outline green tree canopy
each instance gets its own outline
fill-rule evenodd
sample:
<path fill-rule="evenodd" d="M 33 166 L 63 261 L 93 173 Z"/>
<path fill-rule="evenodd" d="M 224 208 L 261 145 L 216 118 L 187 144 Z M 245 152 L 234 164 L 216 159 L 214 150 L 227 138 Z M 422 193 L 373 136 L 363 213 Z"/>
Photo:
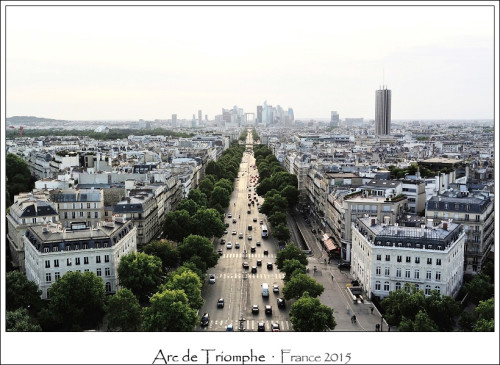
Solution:
<path fill-rule="evenodd" d="M 298 201 L 299 195 L 299 190 L 294 186 L 290 185 L 286 185 L 281 191 L 281 196 L 285 198 L 287 201 L 290 208 L 296 205 Z"/>
<path fill-rule="evenodd" d="M 428 315 L 425 310 L 418 310 L 418 312 L 415 316 L 414 319 L 403 316 L 400 323 L 398 327 L 398 331 L 405 332 L 435 332 L 439 330 L 435 322 Z"/>
<path fill-rule="evenodd" d="M 152 293 L 156 292 L 161 281 L 162 273 L 162 263 L 159 257 L 142 253 L 137 253 L 133 252 L 122 256 L 118 268 L 118 273 L 120 285 L 131 290 L 141 303 L 145 303 Z"/>
<path fill-rule="evenodd" d="M 393 291 L 383 300 L 381 304 L 385 311 L 385 318 L 390 325 L 398 326 L 402 320 L 403 316 L 409 319 L 413 320 L 420 309 L 425 308 L 425 297 L 422 291 L 416 290 L 414 286 L 406 283 L 403 289 Z"/>
<path fill-rule="evenodd" d="M 292 306 L 290 310 L 290 318 L 294 331 L 307 332 L 320 332 L 329 330 L 333 330 L 336 326 L 336 322 L 333 315 L 333 309 L 321 303 L 319 299 L 310 297 L 308 292 L 306 291 Z"/>
<path fill-rule="evenodd" d="M 161 292 L 165 290 L 183 290 L 187 297 L 190 307 L 197 310 L 203 306 L 204 302 L 202 297 L 201 292 L 202 283 L 199 276 L 194 272 L 185 268 L 183 268 L 179 273 L 175 272 L 170 275 L 168 281 L 164 284 L 162 286 L 160 290 Z"/>
<path fill-rule="evenodd" d="M 26 275 L 17 270 L 6 273 L 6 311 L 14 311 L 20 308 L 30 308 L 30 313 L 33 314 L 38 312 L 42 308 L 41 291 L 35 283 L 27 279 Z"/>
<path fill-rule="evenodd" d="M 180 244 L 179 244 L 178 248 L 182 262 L 188 261 L 192 261 L 200 268 L 195 260 L 196 260 L 195 256 L 199 257 L 206 266 L 205 270 L 202 270 L 205 272 L 207 268 L 213 267 L 218 263 L 219 255 L 215 251 L 209 239 L 205 237 L 197 235 L 190 235 Z"/>
<path fill-rule="evenodd" d="M 188 198 L 183 200 L 177 205 L 176 210 L 186 210 L 189 214 L 191 216 L 195 214 L 200 207 L 195 201 Z"/>
<path fill-rule="evenodd" d="M 109 298 L 108 307 L 108 328 L 123 331 L 138 331 L 141 327 L 142 318 L 141 317 L 142 311 L 137 297 L 127 288 L 121 289 L 114 295 Z"/>
<path fill-rule="evenodd" d="M 280 224 L 273 228 L 273 236 L 279 241 L 287 242 L 290 238 L 290 232 L 286 224 L 285 224 L 280 223 L 282 224 Z"/>
<path fill-rule="evenodd" d="M 316 297 L 322 294 L 324 287 L 315 280 L 307 275 L 303 273 L 298 273 L 293 275 L 291 279 L 286 283 L 283 289 L 283 293 L 284 297 L 288 300 L 294 298 L 299 298 L 307 291 L 311 297 Z"/>
<path fill-rule="evenodd" d="M 40 326 L 35 319 L 30 316 L 27 309 L 23 308 L 19 308 L 14 311 L 6 311 L 6 332 L 37 332 L 42 331 Z"/>
<path fill-rule="evenodd" d="M 197 203 L 199 207 L 205 207 L 208 205 L 208 201 L 207 197 L 201 190 L 197 189 L 191 189 L 188 194 L 188 199 L 190 199 Z"/>
<path fill-rule="evenodd" d="M 49 308 L 57 320 L 65 329 L 78 330 L 92 328 L 96 326 L 102 319 L 105 312 L 105 289 L 103 281 L 92 272 L 70 272 L 65 274 L 50 287 L 50 297 Z"/>
<path fill-rule="evenodd" d="M 275 227 L 280 224 L 286 224 L 287 222 L 287 214 L 281 211 L 274 211 L 272 215 L 268 216 L 268 217 L 269 224 L 270 222 L 272 226 Z"/>
<path fill-rule="evenodd" d="M 295 259 L 287 259 L 283 261 L 283 262 L 281 271 L 285 273 L 284 281 L 287 282 L 291 279 L 292 275 L 296 273 L 305 273 L 306 271 L 306 265 L 302 264 L 299 260 Z"/>
<path fill-rule="evenodd" d="M 220 186 L 216 186 L 212 192 L 210 203 L 211 207 L 217 204 L 219 204 L 223 207 L 228 207 L 230 202 L 230 193 L 224 188 Z"/>
<path fill-rule="evenodd" d="M 425 298 L 425 306 L 426 312 L 431 320 L 434 321 L 437 326 L 439 331 L 443 332 L 452 330 L 455 325 L 455 318 L 460 312 L 460 304 L 453 298 L 449 296 L 444 296 L 433 290 L 429 296 Z"/>
<path fill-rule="evenodd" d="M 174 242 L 163 240 L 155 240 L 144 246 L 143 252 L 149 255 L 153 255 L 159 257 L 162 263 L 162 272 L 166 273 L 173 268 L 177 267 L 179 262 L 179 254 L 177 250 L 176 245 Z"/>
<path fill-rule="evenodd" d="M 224 169 L 216 162 L 212 160 L 210 160 L 207 164 L 205 171 L 206 174 L 214 175 L 217 179 L 224 177 Z"/>
<path fill-rule="evenodd" d="M 6 192 L 9 199 L 11 199 L 7 201 L 9 207 L 13 202 L 14 196 L 22 192 L 28 192 L 32 190 L 34 186 L 34 180 L 31 175 L 28 165 L 23 159 L 14 154 L 10 153 L 6 157 Z"/>
<path fill-rule="evenodd" d="M 494 293 L 494 286 L 491 282 L 489 276 L 483 274 L 479 274 L 474 276 L 470 282 L 464 284 L 463 286 L 467 293 L 467 300 L 472 303 L 477 304 L 481 301 L 486 300 L 492 297 Z"/>
<path fill-rule="evenodd" d="M 199 183 L 198 188 L 206 197 L 208 199 L 210 199 L 212 190 L 213 190 L 214 186 L 214 181 L 207 176 Z M 212 177 L 214 176 L 212 175 L 208 175 Z"/>
<path fill-rule="evenodd" d="M 219 212 L 214 209 L 205 209 L 203 208 L 198 210 L 192 218 L 193 233 L 209 238 L 216 237 L 220 237 L 224 234 L 225 226 Z"/>
<path fill-rule="evenodd" d="M 192 331 L 198 320 L 196 310 L 190 307 L 187 297 L 183 290 L 166 290 L 162 292 L 154 294 L 151 298 L 149 307 L 144 308 L 143 313 L 143 330 L 153 332 L 153 331 L 172 332 L 183 332 Z"/>
<path fill-rule="evenodd" d="M 188 211 L 184 210 L 177 210 L 175 211 L 169 212 L 166 216 L 164 221 L 163 234 L 164 237 L 176 242 L 180 242 L 192 232 L 192 227 L 191 218 Z"/>
<path fill-rule="evenodd" d="M 285 260 L 298 260 L 302 265 L 307 266 L 308 262 L 307 255 L 298 247 L 292 242 L 287 244 L 285 248 L 277 253 L 276 258 L 276 264 L 278 269 L 281 270 L 283 267 Z"/>

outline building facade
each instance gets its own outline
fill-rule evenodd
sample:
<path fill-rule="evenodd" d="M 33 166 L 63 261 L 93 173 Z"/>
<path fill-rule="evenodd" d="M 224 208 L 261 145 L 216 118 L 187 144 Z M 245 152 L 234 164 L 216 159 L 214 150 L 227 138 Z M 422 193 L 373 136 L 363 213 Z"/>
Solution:
<path fill-rule="evenodd" d="M 385 89 L 381 89 L 376 91 L 375 111 L 375 135 L 389 135 L 391 127 L 391 90 Z"/>
<path fill-rule="evenodd" d="M 50 192 L 51 196 L 51 200 L 57 204 L 60 220 L 62 225 L 67 228 L 70 227 L 71 223 L 76 221 L 85 223 L 88 227 L 96 227 L 101 220 L 104 220 L 104 198 L 103 189 L 96 189 L 92 188 L 88 189 L 71 188 L 71 189 L 54 190 Z"/>

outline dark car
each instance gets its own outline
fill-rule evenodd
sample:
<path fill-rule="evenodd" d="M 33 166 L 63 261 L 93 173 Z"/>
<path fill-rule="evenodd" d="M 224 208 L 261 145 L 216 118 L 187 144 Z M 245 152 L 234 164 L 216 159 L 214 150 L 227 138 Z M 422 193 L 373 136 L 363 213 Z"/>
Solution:
<path fill-rule="evenodd" d="M 218 249 L 218 253 L 221 257 L 223 254 L 223 253 L 222 249 Z"/>
<path fill-rule="evenodd" d="M 258 305 L 253 305 L 252 308 L 252 312 L 253 314 L 257 314 L 259 313 L 259 309 Z"/>
<path fill-rule="evenodd" d="M 252 266 L 251 272 L 253 273 L 257 273 L 257 267 L 256 266 Z"/>
<path fill-rule="evenodd" d="M 223 237 L 220 241 L 221 246 L 222 245 L 226 243 L 226 241 Z"/>
<path fill-rule="evenodd" d="M 257 266 L 262 266 L 262 260 L 257 260 Z"/>
<path fill-rule="evenodd" d="M 268 255 L 268 250 L 264 250 L 263 253 L 264 255 Z"/>
<path fill-rule="evenodd" d="M 227 227 L 229 227 L 229 223 L 226 222 L 225 225 Z"/>
<path fill-rule="evenodd" d="M 286 304 L 285 305 L 285 300 L 282 298 L 278 298 L 277 301 L 278 308 L 285 308 Z"/>
<path fill-rule="evenodd" d="M 253 219 L 253 222 L 257 222 L 257 218 L 255 216 Z"/>
<path fill-rule="evenodd" d="M 273 264 L 270 262 L 268 262 L 267 265 L 267 269 L 272 270 L 273 268 Z"/>
<path fill-rule="evenodd" d="M 224 306 L 224 300 L 223 298 L 219 298 L 217 303 L 217 307 L 219 308 L 223 308 Z"/>
<path fill-rule="evenodd" d="M 265 323 L 261 322 L 259 322 L 257 328 L 258 332 L 264 332 L 265 330 Z"/>
<path fill-rule="evenodd" d="M 251 214 L 251 210 L 247 210 L 247 214 Z"/>
<path fill-rule="evenodd" d="M 338 268 L 341 269 L 346 268 L 344 269 L 349 269 L 351 266 L 349 262 L 342 262 L 338 264 Z"/>
<path fill-rule="evenodd" d="M 243 266 L 244 269 L 248 269 L 249 267 L 249 266 L 248 262 L 243 262 L 242 266 Z"/>
<path fill-rule="evenodd" d="M 202 327 L 207 326 L 208 326 L 209 322 L 209 315 L 208 313 L 204 313 L 202 317 L 201 316 L 200 324 Z"/>
<path fill-rule="evenodd" d="M 270 305 L 266 305 L 265 308 L 265 313 L 268 314 L 272 314 L 272 306 Z"/>
<path fill-rule="evenodd" d="M 255 246 L 252 246 L 251 249 L 251 253 L 255 253 L 256 251 L 256 250 Z"/>

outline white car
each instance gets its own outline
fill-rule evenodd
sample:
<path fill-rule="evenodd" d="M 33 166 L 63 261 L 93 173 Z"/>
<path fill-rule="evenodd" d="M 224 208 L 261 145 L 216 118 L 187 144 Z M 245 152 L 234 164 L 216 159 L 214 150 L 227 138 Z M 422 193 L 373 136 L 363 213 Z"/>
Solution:
<path fill-rule="evenodd" d="M 236 235 L 237 233 L 237 232 L 233 230 L 232 233 L 232 235 Z"/>
<path fill-rule="evenodd" d="M 232 249 L 232 245 L 231 242 L 228 242 L 226 246 L 227 249 Z"/>
<path fill-rule="evenodd" d="M 211 274 L 209 278 L 209 283 L 211 284 L 215 284 L 216 278 L 215 280 L 215 275 L 213 274 Z"/>

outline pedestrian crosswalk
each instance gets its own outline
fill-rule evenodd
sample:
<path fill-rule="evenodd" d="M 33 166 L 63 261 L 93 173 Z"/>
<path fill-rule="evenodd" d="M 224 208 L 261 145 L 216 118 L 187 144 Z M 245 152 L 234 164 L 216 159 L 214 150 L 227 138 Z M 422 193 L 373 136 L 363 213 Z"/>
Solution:
<path fill-rule="evenodd" d="M 280 326 L 280 331 L 293 331 L 292 325 L 289 320 L 267 320 L 251 319 L 247 319 L 242 323 L 244 323 L 243 327 L 245 331 L 257 331 L 258 323 L 264 323 L 265 331 L 271 331 L 273 323 L 278 323 Z M 234 330 L 235 331 L 239 331 L 240 325 L 240 318 L 234 319 L 211 320 L 207 327 L 198 327 L 198 330 L 205 331 L 226 331 L 227 325 L 232 325 Z"/>
<path fill-rule="evenodd" d="M 277 273 L 279 272 L 271 273 L 257 273 L 243 272 L 241 273 L 232 273 L 212 274 L 214 275 L 216 279 L 222 280 L 227 279 L 240 279 L 244 277 L 248 279 L 277 279 L 281 280 L 284 279 L 285 275 L 284 273 Z"/>
<path fill-rule="evenodd" d="M 220 257 L 221 259 L 228 258 L 242 258 L 249 259 L 254 258 L 259 259 L 273 259 L 277 256 L 273 254 L 271 254 L 265 255 L 261 253 L 247 253 L 246 256 L 242 253 L 222 253 L 224 254 Z"/>

